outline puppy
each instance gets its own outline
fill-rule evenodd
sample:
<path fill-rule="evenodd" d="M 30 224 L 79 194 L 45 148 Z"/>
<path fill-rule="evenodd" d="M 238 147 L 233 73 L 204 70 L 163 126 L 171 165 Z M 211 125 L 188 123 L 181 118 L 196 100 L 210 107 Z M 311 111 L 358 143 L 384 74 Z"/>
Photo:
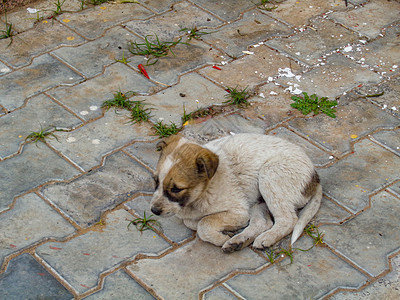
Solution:
<path fill-rule="evenodd" d="M 222 248 L 227 253 L 239 250 L 253 243 L 253 247 L 262 249 L 272 245 L 293 231 L 291 241 L 292 245 L 301 234 L 304 228 L 319 209 L 322 196 L 322 190 L 317 173 L 310 159 L 300 147 L 278 137 L 255 134 L 237 134 L 212 141 L 202 146 L 179 136 L 172 136 L 158 143 L 157 148 L 161 153 L 155 176 L 156 189 L 151 202 L 151 210 L 155 215 L 166 216 L 175 215 L 183 220 L 184 224 L 192 230 L 196 230 L 199 238 Z M 229 234 L 245 227 L 242 232 L 233 236 Z M 299 216 L 296 212 L 301 209 Z"/>

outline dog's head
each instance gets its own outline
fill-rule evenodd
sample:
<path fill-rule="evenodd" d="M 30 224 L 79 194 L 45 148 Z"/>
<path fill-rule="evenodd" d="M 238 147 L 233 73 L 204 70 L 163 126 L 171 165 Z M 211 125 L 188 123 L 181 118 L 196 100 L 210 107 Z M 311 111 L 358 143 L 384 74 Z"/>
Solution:
<path fill-rule="evenodd" d="M 161 141 L 157 145 L 157 150 L 162 152 L 159 159 L 155 176 L 156 189 L 153 197 L 151 201 L 151 210 L 154 214 L 167 216 L 177 214 L 184 208 L 197 201 L 206 188 L 210 180 L 214 175 L 217 169 L 219 161 L 218 156 L 209 150 L 203 147 L 178 136 L 173 136 Z"/>

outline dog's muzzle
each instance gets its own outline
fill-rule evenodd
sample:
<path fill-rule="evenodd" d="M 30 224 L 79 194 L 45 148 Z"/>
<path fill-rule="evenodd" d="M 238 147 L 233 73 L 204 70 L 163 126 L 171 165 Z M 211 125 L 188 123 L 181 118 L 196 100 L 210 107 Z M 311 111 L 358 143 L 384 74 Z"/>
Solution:
<path fill-rule="evenodd" d="M 162 210 L 162 209 L 155 207 L 151 207 L 151 212 L 154 214 L 159 216 L 160 214 L 161 216 Z"/>

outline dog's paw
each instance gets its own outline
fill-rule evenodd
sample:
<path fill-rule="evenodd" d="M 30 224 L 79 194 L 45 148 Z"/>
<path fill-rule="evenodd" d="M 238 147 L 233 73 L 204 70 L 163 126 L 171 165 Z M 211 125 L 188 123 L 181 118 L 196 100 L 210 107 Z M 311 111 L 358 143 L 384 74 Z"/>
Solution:
<path fill-rule="evenodd" d="M 232 238 L 227 241 L 226 241 L 222 247 L 223 252 L 227 253 L 231 253 L 235 251 L 238 251 L 250 245 L 253 240 L 251 237 L 246 236 L 242 234 L 239 234 L 232 237 Z"/>
<path fill-rule="evenodd" d="M 255 248 L 261 250 L 265 249 L 269 247 L 270 247 L 275 244 L 275 241 L 273 241 L 263 234 L 262 234 L 256 238 L 253 243 L 253 248 Z"/>
<path fill-rule="evenodd" d="M 225 253 L 230 253 L 241 250 L 243 247 L 243 242 L 235 243 L 230 243 L 228 240 L 222 247 L 222 251 Z"/>

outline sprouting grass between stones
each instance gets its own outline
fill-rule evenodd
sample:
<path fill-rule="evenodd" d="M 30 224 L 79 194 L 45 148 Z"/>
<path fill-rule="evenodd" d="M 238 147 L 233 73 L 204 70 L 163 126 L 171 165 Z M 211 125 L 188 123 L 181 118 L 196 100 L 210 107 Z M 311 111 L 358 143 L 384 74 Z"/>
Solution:
<path fill-rule="evenodd" d="M 165 124 L 164 125 L 162 121 L 160 121 L 155 124 L 154 124 L 153 128 L 154 128 L 156 133 L 160 138 L 167 137 L 174 134 L 178 133 L 181 129 L 182 128 L 178 128 L 176 124 L 172 122 L 171 123 L 170 125 Z"/>
<path fill-rule="evenodd" d="M 323 97 L 319 98 L 315 93 L 310 96 L 305 92 L 303 92 L 304 97 L 298 96 L 292 96 L 291 99 L 296 102 L 291 104 L 292 107 L 298 109 L 304 116 L 312 112 L 317 115 L 321 112 L 332 118 L 336 118 L 334 107 L 338 105 L 337 101 L 333 100 L 328 100 L 328 97 Z"/>
<path fill-rule="evenodd" d="M 188 37 L 188 40 L 195 39 L 200 40 L 203 35 L 206 35 L 211 33 L 213 32 L 209 32 L 199 31 L 196 26 L 192 28 L 184 28 L 179 31 L 185 32 Z"/>
<path fill-rule="evenodd" d="M 225 104 L 235 105 L 241 108 L 246 107 L 249 105 L 249 104 L 247 100 L 250 96 L 247 90 L 248 87 L 243 88 L 245 89 L 240 89 L 239 90 L 237 86 L 235 88 L 229 87 L 227 87 L 227 92 L 230 93 L 225 96 L 228 100 L 223 102 Z"/>
<path fill-rule="evenodd" d="M 130 61 L 126 59 L 124 55 L 124 51 L 123 50 L 122 57 L 121 59 L 117 59 L 114 61 L 119 62 L 124 64 L 128 64 Z"/>
<path fill-rule="evenodd" d="M 110 108 L 114 107 L 115 109 L 119 108 L 131 110 L 132 106 L 132 102 L 128 99 L 136 94 L 136 93 L 132 91 L 131 91 L 124 93 L 120 91 L 113 93 L 114 98 L 106 101 L 102 104 L 101 108 L 106 108 L 107 112 Z"/>
<path fill-rule="evenodd" d="M 5 15 L 5 28 L 4 30 L 0 30 L 0 35 L 0 39 L 3 39 L 10 38 L 10 42 L 9 45 L 11 45 L 12 41 L 12 36 L 14 35 L 12 27 L 12 23 L 8 23 L 7 16 L 6 12 Z"/>
<path fill-rule="evenodd" d="M 43 129 L 41 125 L 41 130 L 38 132 L 33 131 L 25 138 L 25 142 L 26 141 L 37 143 L 38 141 L 45 142 L 46 138 L 54 137 L 57 141 L 59 141 L 58 140 L 57 136 L 52 132 L 56 131 L 60 131 L 62 130 L 57 130 L 56 127 L 51 127 L 44 129 Z"/>
<path fill-rule="evenodd" d="M 127 226 L 128 229 L 130 225 L 134 225 L 138 231 L 139 230 L 141 232 L 148 230 L 157 231 L 154 229 L 157 229 L 161 231 L 162 233 L 162 227 L 160 223 L 156 220 L 152 218 L 150 218 L 154 215 L 150 215 L 149 217 L 146 216 L 146 212 L 144 212 L 144 214 L 143 218 L 137 218 L 129 222 L 129 224 Z"/>
<path fill-rule="evenodd" d="M 151 109 L 145 107 L 147 104 L 142 101 L 132 101 L 132 105 L 130 110 L 131 112 L 131 117 L 130 115 L 131 121 L 133 124 L 148 121 L 151 116 Z"/>

